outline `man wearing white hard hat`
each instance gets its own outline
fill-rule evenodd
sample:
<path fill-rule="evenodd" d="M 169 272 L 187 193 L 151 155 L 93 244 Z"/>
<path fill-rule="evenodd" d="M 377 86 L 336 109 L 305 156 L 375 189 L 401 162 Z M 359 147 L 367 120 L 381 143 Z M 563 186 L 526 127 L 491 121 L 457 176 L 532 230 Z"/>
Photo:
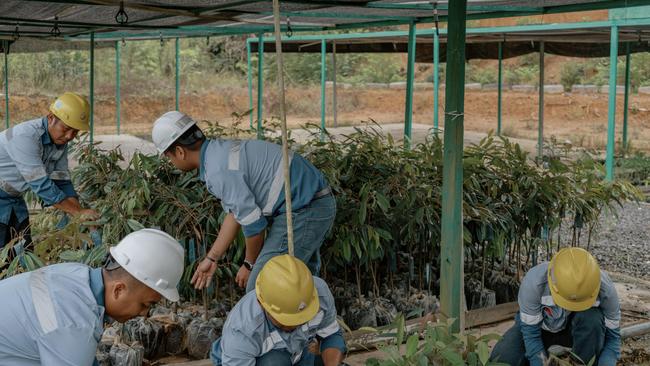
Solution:
<path fill-rule="evenodd" d="M 120 322 L 147 314 L 151 306 L 163 297 L 176 302 L 179 298 L 177 287 L 183 272 L 184 249 L 171 235 L 155 229 L 143 229 L 130 234 L 123 238 L 118 245 L 110 249 L 110 255 L 104 267 L 94 269 L 82 264 L 74 263 L 57 264 L 11 277 L 0 282 L 0 364 L 17 366 L 30 365 L 92 365 L 95 359 L 96 349 L 102 334 L 106 316 Z"/>
<path fill-rule="evenodd" d="M 18 124 L 0 133 L 0 249 L 20 234 L 24 237 L 26 246 L 31 244 L 28 209 L 22 195 L 30 189 L 41 199 L 46 206 L 53 206 L 69 214 L 95 217 L 99 215 L 92 209 L 83 208 L 80 204 L 68 170 L 68 143 L 76 137 L 79 131 L 87 131 L 89 127 L 89 118 L 90 108 L 86 98 L 74 93 L 64 93 L 52 103 L 46 116 Z"/>
<path fill-rule="evenodd" d="M 245 259 L 236 276 L 236 282 L 248 292 L 255 288 L 255 279 L 266 262 L 275 256 L 287 253 L 287 234 L 282 151 L 279 145 L 259 140 L 244 140 L 206 139 L 194 120 L 182 112 L 172 111 L 164 114 L 153 124 L 152 139 L 159 152 L 169 158 L 174 166 L 184 171 L 198 170 L 200 179 L 205 181 L 207 189 L 220 200 L 224 210 L 228 213 L 221 227 L 217 238 L 203 261 L 199 265 L 191 281 L 198 290 L 208 286 L 217 267 L 216 263 L 226 252 L 241 228 L 246 239 Z M 290 176 L 295 255 L 307 265 L 313 275 L 318 275 L 320 268 L 320 247 L 333 224 L 336 212 L 336 201 L 323 174 L 307 160 L 298 154 L 290 152 Z"/>

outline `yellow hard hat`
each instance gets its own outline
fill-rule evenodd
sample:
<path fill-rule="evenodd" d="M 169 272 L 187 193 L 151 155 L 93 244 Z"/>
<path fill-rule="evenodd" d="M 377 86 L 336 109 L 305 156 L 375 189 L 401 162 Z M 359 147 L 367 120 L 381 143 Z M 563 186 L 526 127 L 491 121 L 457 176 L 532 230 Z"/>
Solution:
<path fill-rule="evenodd" d="M 89 130 L 89 119 L 90 109 L 88 101 L 83 97 L 75 93 L 66 92 L 55 100 L 50 106 L 50 111 L 60 120 L 66 125 L 71 128 L 83 131 Z"/>
<path fill-rule="evenodd" d="M 548 267 L 548 282 L 551 294 L 555 304 L 567 310 L 577 312 L 586 310 L 593 306 L 599 293 L 601 280 L 599 266 L 595 258 L 588 252 L 582 248 L 572 247 L 570 248 L 564 248 L 554 255 Z"/>
<path fill-rule="evenodd" d="M 314 285 L 313 276 L 305 264 L 292 256 L 285 254 L 273 258 L 266 263 L 258 275 L 255 288 L 258 301 L 270 316 L 284 326 L 296 326 L 309 322 L 317 313 L 320 305 L 317 291 Z"/>

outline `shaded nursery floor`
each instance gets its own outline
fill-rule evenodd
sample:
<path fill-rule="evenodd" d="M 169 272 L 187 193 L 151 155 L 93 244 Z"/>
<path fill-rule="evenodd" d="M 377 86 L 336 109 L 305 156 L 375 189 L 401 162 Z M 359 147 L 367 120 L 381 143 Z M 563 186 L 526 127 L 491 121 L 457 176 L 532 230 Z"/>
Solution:
<path fill-rule="evenodd" d="M 650 321 L 650 281 L 640 279 L 617 273 L 610 273 L 615 283 L 621 300 L 622 316 L 622 327 Z M 626 366 L 641 365 L 650 365 L 650 336 L 646 335 L 623 340 L 622 357 L 617 364 Z M 371 358 L 383 359 L 387 357 L 380 351 L 375 349 L 366 351 L 350 353 L 345 362 L 352 366 L 360 366 L 365 365 L 366 361 Z M 478 335 L 493 333 L 502 334 L 512 326 L 514 322 L 510 317 L 497 322 L 477 327 L 470 330 Z M 179 357 L 170 357 L 159 360 L 156 364 L 172 364 L 176 366 L 212 366 L 210 360 L 189 361 L 185 358 Z M 512 308 L 503 307 L 502 316 L 489 314 L 490 318 L 497 319 L 507 317 L 512 314 Z M 481 311 L 485 314 L 488 310 L 482 309 L 473 313 L 480 317 Z"/>

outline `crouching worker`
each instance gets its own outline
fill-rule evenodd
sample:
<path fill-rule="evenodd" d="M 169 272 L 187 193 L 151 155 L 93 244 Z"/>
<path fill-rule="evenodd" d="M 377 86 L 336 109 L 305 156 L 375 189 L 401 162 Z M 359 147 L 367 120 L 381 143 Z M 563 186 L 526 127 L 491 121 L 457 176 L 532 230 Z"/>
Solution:
<path fill-rule="evenodd" d="M 584 365 L 595 359 L 598 366 L 614 366 L 620 355 L 620 335 L 619 330 L 620 306 L 615 287 L 608 275 L 600 270 L 595 258 L 585 250 L 580 248 L 566 248 L 561 250 L 548 262 L 537 265 L 528 272 L 521 283 L 518 300 L 520 310 L 515 319 L 515 324 L 496 345 L 491 356 L 492 360 L 515 366 L 525 365 L 542 366 L 548 358 L 547 349 L 552 345 L 559 345 L 572 348 L 572 352 Z"/>
<path fill-rule="evenodd" d="M 183 271 L 184 250 L 176 240 L 162 231 L 151 229 L 143 229 L 128 235 L 116 246 L 111 248 L 109 258 L 103 268 L 94 269 L 82 264 L 74 263 L 56 264 L 0 281 L 0 363 L 4 365 L 56 365 L 85 366 L 92 365 L 95 360 L 96 349 L 102 335 L 106 316 L 123 323 L 134 317 L 146 315 L 150 307 L 163 297 L 176 302 L 179 298 L 177 286 Z"/>
<path fill-rule="evenodd" d="M 286 254 L 274 257 L 265 264 L 256 280 L 255 289 L 244 296 L 231 311 L 224 326 L 222 337 L 213 344 L 211 359 L 216 366 L 250 366 L 257 365 L 288 366 L 293 365 L 310 366 L 314 365 L 337 366 L 343 361 L 346 349 L 341 330 L 337 322 L 334 299 L 327 285 L 322 279 L 312 276 L 306 265 L 300 260 Z M 317 351 L 318 355 L 310 351 Z"/>

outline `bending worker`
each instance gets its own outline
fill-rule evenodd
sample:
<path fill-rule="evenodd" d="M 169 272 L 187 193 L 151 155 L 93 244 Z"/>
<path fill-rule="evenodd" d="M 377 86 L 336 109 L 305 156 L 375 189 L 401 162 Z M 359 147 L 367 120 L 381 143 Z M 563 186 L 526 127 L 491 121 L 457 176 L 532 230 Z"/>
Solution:
<path fill-rule="evenodd" d="M 209 285 L 217 267 L 216 263 L 226 252 L 242 227 L 246 240 L 245 259 L 236 276 L 237 284 L 251 292 L 255 286 L 255 278 L 266 262 L 273 257 L 287 252 L 287 235 L 282 152 L 279 145 L 259 140 L 207 140 L 193 119 L 182 113 L 173 111 L 163 114 L 154 124 L 152 134 L 153 141 L 159 151 L 170 159 L 173 165 L 183 171 L 199 170 L 199 176 L 206 184 L 208 191 L 221 200 L 222 205 L 227 214 L 213 245 L 197 269 L 191 281 L 198 290 Z M 304 261 L 315 276 L 320 270 L 320 247 L 333 223 L 336 211 L 335 200 L 323 174 L 304 158 L 297 154 L 290 153 L 290 173 L 295 245 L 295 256 Z M 265 228 L 268 233 L 264 239 Z"/>
<path fill-rule="evenodd" d="M 87 366 L 93 364 L 98 343 L 102 335 L 106 316 L 123 323 L 134 317 L 147 315 L 150 307 L 164 297 L 171 301 L 178 301 L 179 295 L 176 288 L 183 271 L 184 250 L 176 240 L 162 231 L 151 229 L 144 229 L 127 235 L 117 246 L 111 248 L 109 259 L 103 268 L 94 269 L 82 264 L 74 263 L 57 264 L 11 277 L 0 282 L 0 296 L 2 300 L 0 328 L 0 360 L 3 365 L 56 365 Z"/>
<path fill-rule="evenodd" d="M 321 279 L 312 275 L 303 262 L 289 255 L 285 254 L 273 258 L 266 263 L 256 280 L 255 290 L 246 294 L 230 312 L 224 326 L 222 337 L 213 344 L 211 358 L 215 366 L 289 366 L 293 365 L 310 366 L 316 365 L 335 366 L 341 365 L 346 349 L 341 330 L 337 321 L 334 299 L 326 283 Z"/>
<path fill-rule="evenodd" d="M 69 214 L 96 217 L 97 213 L 93 210 L 82 208 L 73 187 L 68 169 L 68 143 L 77 136 L 79 131 L 87 131 L 89 127 L 89 103 L 82 97 L 73 93 L 65 93 L 52 103 L 48 114 L 44 117 L 20 123 L 0 133 L 0 248 L 4 246 L 18 235 L 23 235 L 26 247 L 31 244 L 27 205 L 21 195 L 30 188 L 40 197 L 46 206 L 53 206 Z"/>
<path fill-rule="evenodd" d="M 582 364 L 587 364 L 594 358 L 599 366 L 614 366 L 620 355 L 620 305 L 615 287 L 608 275 L 600 270 L 595 258 L 584 249 L 572 247 L 560 250 L 551 260 L 533 267 L 526 275 L 521 284 L 518 297 L 520 310 L 515 319 L 515 324 L 496 345 L 491 356 L 492 360 L 515 366 L 525 365 L 542 366 L 548 358 L 547 349 L 552 345 L 571 347 L 574 356 L 579 358 Z"/>

